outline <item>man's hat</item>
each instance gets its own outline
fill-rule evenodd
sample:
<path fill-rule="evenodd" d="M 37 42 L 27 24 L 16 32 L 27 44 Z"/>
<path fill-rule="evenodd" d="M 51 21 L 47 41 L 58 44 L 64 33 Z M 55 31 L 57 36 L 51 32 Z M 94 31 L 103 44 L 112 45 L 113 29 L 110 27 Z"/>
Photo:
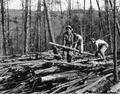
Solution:
<path fill-rule="evenodd" d="M 72 29 L 72 28 L 69 24 L 68 26 L 67 24 L 66 29 Z"/>
<path fill-rule="evenodd" d="M 91 41 L 95 41 L 95 38 L 91 38 Z"/>

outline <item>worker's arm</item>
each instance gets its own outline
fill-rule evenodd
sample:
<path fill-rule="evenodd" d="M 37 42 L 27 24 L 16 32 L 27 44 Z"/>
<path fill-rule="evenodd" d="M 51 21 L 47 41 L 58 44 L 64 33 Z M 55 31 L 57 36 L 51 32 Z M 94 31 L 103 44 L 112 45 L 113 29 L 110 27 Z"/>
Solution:
<path fill-rule="evenodd" d="M 108 47 L 109 47 L 108 43 L 106 42 L 105 41 L 105 46 Z"/>
<path fill-rule="evenodd" d="M 69 47 L 73 47 L 73 41 L 74 43 L 73 38 L 73 33 L 71 36 L 71 46 Z"/>
<path fill-rule="evenodd" d="M 66 43 L 66 37 L 67 36 L 63 35 L 63 43 L 64 47 Z"/>

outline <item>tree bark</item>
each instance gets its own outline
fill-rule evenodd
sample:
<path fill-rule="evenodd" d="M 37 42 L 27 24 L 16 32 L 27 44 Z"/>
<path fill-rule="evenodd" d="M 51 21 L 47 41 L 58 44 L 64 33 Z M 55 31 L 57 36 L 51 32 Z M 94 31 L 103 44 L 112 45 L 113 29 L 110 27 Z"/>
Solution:
<path fill-rule="evenodd" d="M 10 54 L 10 45 L 11 45 L 9 40 L 10 38 L 10 33 L 9 29 L 10 25 L 8 24 L 10 24 L 9 19 L 9 4 L 7 0 L 7 48 L 6 52 L 9 56 Z"/>
<path fill-rule="evenodd" d="M 113 48 L 114 56 L 113 61 L 114 59 L 114 81 L 117 82 L 118 82 L 118 75 L 117 62 L 117 38 L 116 25 L 116 0 L 114 0 L 114 43 Z"/>
<path fill-rule="evenodd" d="M 27 44 L 28 46 L 27 42 L 28 38 L 27 40 L 28 36 L 27 38 L 27 22 L 28 10 L 28 0 L 25 0 L 25 8 L 24 12 L 25 10 L 24 23 L 24 48 L 23 53 L 25 56 L 28 50 L 28 47 Z"/>
<path fill-rule="evenodd" d="M 29 23 L 28 30 L 26 30 L 27 32 L 27 34 L 26 45 L 27 43 L 26 47 L 26 49 L 27 47 L 26 52 L 30 52 L 30 43 L 31 39 L 30 41 L 31 37 L 30 39 L 31 35 L 31 0 L 29 0 L 29 2 L 28 7 L 29 5 L 28 14 L 29 20 L 28 21 Z"/>
<path fill-rule="evenodd" d="M 46 30 L 46 17 L 45 10 L 44 8 L 43 15 L 44 15 L 43 18 L 43 25 L 44 37 L 44 42 L 45 46 L 44 44 L 45 49 L 44 49 L 46 52 L 47 48 L 47 40 L 46 33 L 47 35 Z"/>
<path fill-rule="evenodd" d="M 117 30 L 120 37 L 120 25 L 116 16 L 116 27 L 117 27 Z M 114 7 L 111 0 L 109 0 L 110 5 L 113 12 L 113 15 L 114 15 L 114 10 L 113 10 L 114 8 L 113 8 Z M 115 18 L 113 17 L 113 18 Z M 116 8 L 116 7 L 115 8 Z M 116 10 L 116 9 L 115 9 Z"/>
<path fill-rule="evenodd" d="M 113 51 L 113 43 L 112 32 L 110 26 L 110 19 L 109 8 L 109 4 L 108 0 L 105 0 L 105 4 L 106 16 L 107 28 L 107 29 L 110 34 L 110 42 L 111 46 L 110 44 L 111 50 L 111 54 Z"/>
<path fill-rule="evenodd" d="M 61 72 L 60 68 L 56 67 L 50 67 L 52 68 L 48 68 L 40 70 L 36 70 L 35 73 L 36 75 L 43 76 L 50 74 L 57 73 L 57 72 Z"/>
<path fill-rule="evenodd" d="M 99 26 L 100 38 L 104 37 L 103 36 L 103 29 L 104 31 L 103 26 L 104 28 L 102 20 L 102 15 L 99 3 L 99 1 L 97 0 L 96 1 L 99 11 Z"/>
<path fill-rule="evenodd" d="M 5 32 L 4 25 L 5 27 L 4 18 L 4 2 L 5 1 L 1 0 L 1 17 L 2 29 L 2 46 L 1 44 L 2 52 L 2 56 L 5 56 L 6 54 L 5 39 L 6 41 L 5 36 Z"/>
<path fill-rule="evenodd" d="M 63 79 L 68 80 L 72 80 L 79 77 L 79 73 L 80 74 L 78 70 L 75 70 L 71 71 L 67 71 L 65 72 L 52 75 L 49 75 L 41 77 L 41 82 L 49 82 L 47 81 L 51 82 L 49 81 L 53 82 L 63 80 Z"/>
<path fill-rule="evenodd" d="M 71 18 L 71 0 L 68 0 L 68 12 L 67 17 L 68 15 L 68 20 L 72 19 Z M 70 24 L 70 23 L 69 22 L 69 24 Z"/>
<path fill-rule="evenodd" d="M 111 72 L 110 74 L 108 74 L 102 77 L 101 78 L 90 85 L 86 86 L 86 87 L 81 89 L 75 92 L 78 94 L 79 94 L 83 93 L 91 88 L 96 85 L 103 80 L 113 75 L 112 74 Z"/>
<path fill-rule="evenodd" d="M 43 0 L 45 10 L 47 23 L 48 27 L 48 31 L 50 36 L 50 41 L 55 43 L 54 33 L 53 32 L 51 22 L 49 12 L 46 4 L 46 0 Z"/>

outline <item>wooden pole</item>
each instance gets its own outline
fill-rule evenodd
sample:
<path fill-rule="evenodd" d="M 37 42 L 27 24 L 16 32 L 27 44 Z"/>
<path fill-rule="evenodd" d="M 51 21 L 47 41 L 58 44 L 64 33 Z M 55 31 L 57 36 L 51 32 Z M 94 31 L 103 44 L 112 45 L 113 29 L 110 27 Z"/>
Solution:
<path fill-rule="evenodd" d="M 6 54 L 5 39 L 5 32 L 4 25 L 5 27 L 4 18 L 4 2 L 5 1 L 1 0 L 1 17 L 2 29 L 2 46 L 1 44 L 2 51 L 2 55 L 5 56 Z"/>
<path fill-rule="evenodd" d="M 114 50 L 113 48 L 114 56 L 114 81 L 117 82 L 118 82 L 118 76 L 117 63 L 117 38 L 116 25 L 116 0 L 114 0 L 114 45 L 113 46 Z"/>
<path fill-rule="evenodd" d="M 27 39 L 27 21 L 28 9 L 28 0 L 25 0 L 25 10 L 24 23 L 24 47 L 23 54 L 26 55 L 27 50 L 28 52 Z"/>

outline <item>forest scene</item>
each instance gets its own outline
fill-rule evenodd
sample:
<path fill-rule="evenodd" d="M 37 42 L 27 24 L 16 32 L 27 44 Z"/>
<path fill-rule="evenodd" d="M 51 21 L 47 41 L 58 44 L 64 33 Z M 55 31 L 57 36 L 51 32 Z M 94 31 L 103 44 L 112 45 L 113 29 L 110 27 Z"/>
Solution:
<path fill-rule="evenodd" d="M 107 94 L 112 93 L 120 93 L 120 72 L 119 70 L 120 58 L 120 1 L 119 0 L 0 0 L 0 63 L 0 94 L 77 94 L 98 93 L 102 94 L 103 93 Z"/>

